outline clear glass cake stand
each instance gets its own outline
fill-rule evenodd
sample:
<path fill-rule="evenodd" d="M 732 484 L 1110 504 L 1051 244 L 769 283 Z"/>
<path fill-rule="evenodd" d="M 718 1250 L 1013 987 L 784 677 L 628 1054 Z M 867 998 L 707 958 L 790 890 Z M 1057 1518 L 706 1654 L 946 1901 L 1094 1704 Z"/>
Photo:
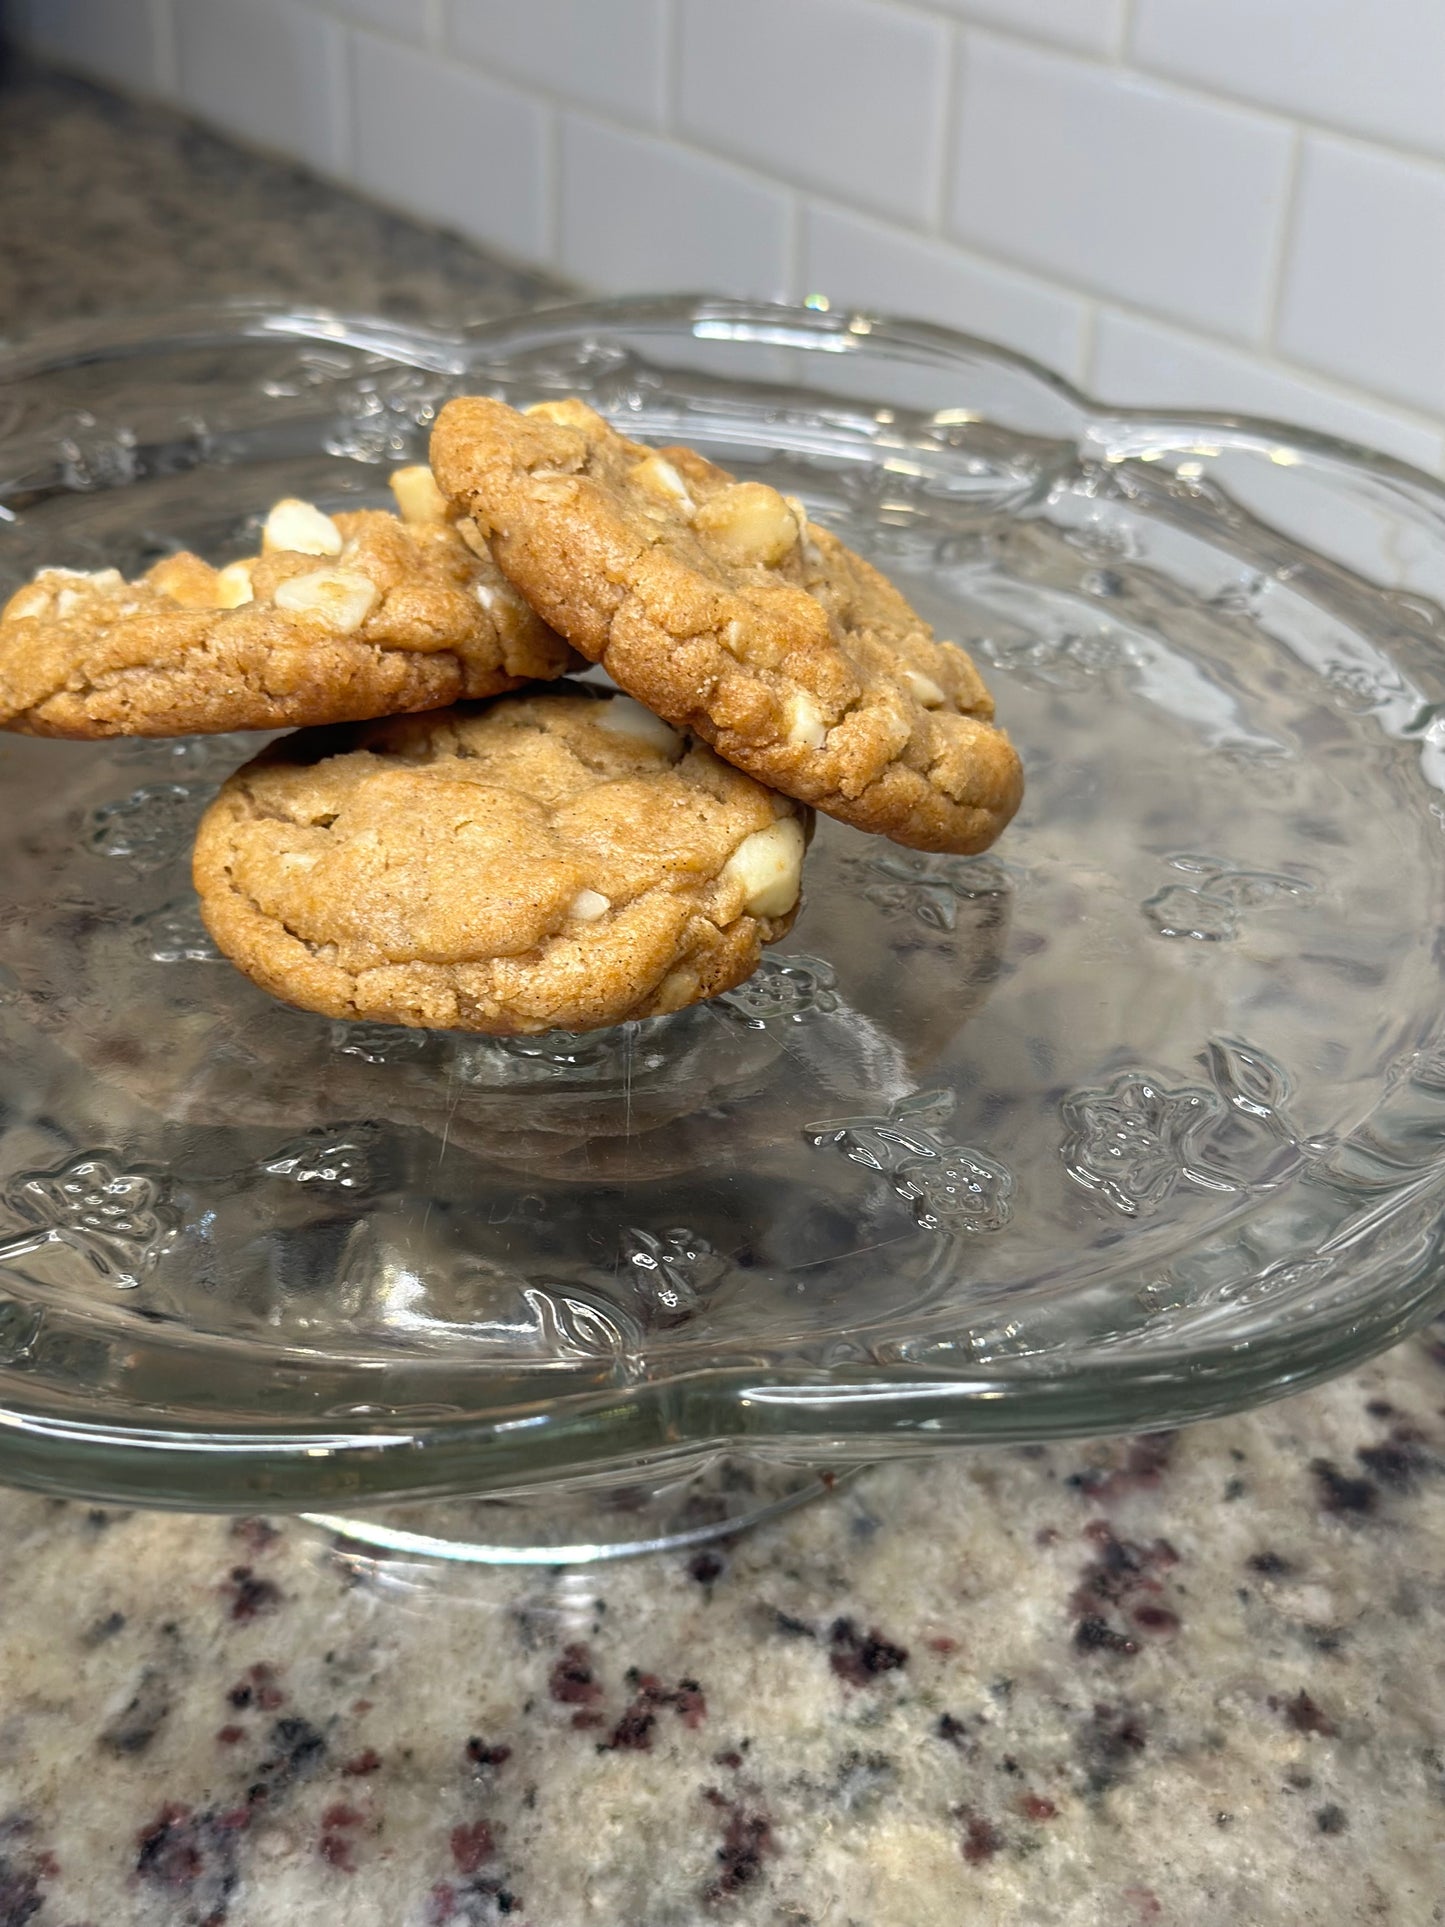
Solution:
<path fill-rule="evenodd" d="M 584 1558 L 704 1541 L 823 1491 L 865 1461 L 995 1440 L 1166 1426 L 1283 1394 L 1384 1348 L 1439 1308 L 1445 1101 L 1438 939 L 1445 882 L 1445 494 L 1429 478 L 1367 451 L 1263 421 L 1102 411 L 1033 365 L 957 334 L 873 317 L 682 299 L 551 309 L 452 336 L 326 313 L 243 306 L 65 329 L 0 353 L 0 590 L 44 564 L 135 569 L 181 544 L 221 561 L 252 548 L 265 506 L 291 492 L 333 508 L 383 500 L 389 467 L 422 456 L 433 414 L 449 394 L 581 395 L 642 439 L 679 440 L 788 490 L 900 581 L 933 624 L 979 657 L 1029 772 L 1025 808 L 994 852 L 973 860 L 915 854 L 826 822 L 811 853 L 802 918 L 749 984 L 703 1008 L 606 1033 L 511 1041 L 334 1024 L 270 1001 L 214 954 L 188 886 L 188 837 L 210 794 L 258 742 L 236 736 L 86 745 L 0 740 L 0 1476 L 57 1493 L 187 1508 L 295 1509 L 366 1543 L 462 1559 Z"/>

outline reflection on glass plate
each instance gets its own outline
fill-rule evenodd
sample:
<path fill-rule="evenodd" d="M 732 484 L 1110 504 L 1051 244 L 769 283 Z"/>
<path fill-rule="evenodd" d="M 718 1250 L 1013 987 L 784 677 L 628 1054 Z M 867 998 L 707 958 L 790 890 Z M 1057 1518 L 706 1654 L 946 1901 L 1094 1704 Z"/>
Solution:
<path fill-rule="evenodd" d="M 221 563 L 254 543 L 258 512 L 283 493 L 337 507 L 384 500 L 388 466 L 418 456 L 442 400 L 478 388 L 521 401 L 578 391 L 642 438 L 677 439 L 789 491 L 902 582 L 932 622 L 983 661 L 1030 775 L 1023 813 L 981 859 L 924 856 L 823 823 L 797 928 L 750 982 L 705 1007 L 607 1032 L 509 1041 L 332 1023 L 273 1003 L 216 956 L 187 882 L 189 835 L 219 780 L 257 745 L 240 737 L 103 745 L 0 742 L 0 1420 L 0 1474 L 56 1488 L 176 1503 L 346 1505 L 582 1480 L 651 1489 L 724 1464 L 695 1529 L 728 1515 L 728 1489 L 766 1508 L 808 1484 L 800 1468 L 972 1438 L 1162 1424 L 1284 1390 L 1389 1342 L 1437 1302 L 1445 1096 L 1438 957 L 1445 856 L 1445 497 L 1408 469 L 1265 424 L 1102 416 L 1025 363 L 937 330 L 780 310 L 658 302 L 555 311 L 449 338 L 324 316 L 235 309 L 132 330 L 61 334 L 0 359 L 0 592 L 44 563 L 136 569 L 182 543 Z"/>

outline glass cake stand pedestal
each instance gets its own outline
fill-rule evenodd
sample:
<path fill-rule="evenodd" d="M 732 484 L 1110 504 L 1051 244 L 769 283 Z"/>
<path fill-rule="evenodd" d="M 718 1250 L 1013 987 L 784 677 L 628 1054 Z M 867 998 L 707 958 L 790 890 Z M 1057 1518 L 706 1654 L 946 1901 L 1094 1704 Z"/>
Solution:
<path fill-rule="evenodd" d="M 364 1554 L 477 1565 L 576 1564 L 699 1548 L 767 1522 L 836 1491 L 858 1475 L 858 1465 L 833 1470 L 761 1462 L 719 1454 L 679 1471 L 642 1473 L 625 1482 L 588 1477 L 483 1496 L 359 1510 L 309 1511 L 300 1516 Z"/>

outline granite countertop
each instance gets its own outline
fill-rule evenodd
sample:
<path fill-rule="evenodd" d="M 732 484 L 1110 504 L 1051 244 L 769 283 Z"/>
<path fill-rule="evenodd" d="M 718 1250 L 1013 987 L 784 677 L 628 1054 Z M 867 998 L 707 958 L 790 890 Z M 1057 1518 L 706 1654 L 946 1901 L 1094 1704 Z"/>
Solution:
<path fill-rule="evenodd" d="M 500 262 L 461 240 L 383 210 L 319 181 L 299 167 L 243 151 L 171 113 L 139 108 L 84 84 L 19 70 L 0 93 L 0 336 L 13 335 L 59 320 L 127 308 L 162 308 L 229 296 L 278 295 L 410 320 L 457 322 L 503 311 L 566 292 L 558 284 Z"/>
<path fill-rule="evenodd" d="M 1301 1927 L 1422 1927 L 1445 1919 L 1445 1346 L 1418 1339 L 1328 1388 L 1177 1436 L 1004 1450 L 873 1470 L 830 1498 L 719 1548 L 594 1569 L 441 1572 L 371 1561 L 299 1521 L 152 1516 L 0 1492 L 0 1927 L 273 1927 L 315 1919 L 357 1926 L 676 1927 L 715 1919 L 752 1927 Z M 83 311 L 217 293 L 276 291 L 416 315 L 482 313 L 539 296 L 543 284 L 281 166 L 77 85 L 29 76 L 0 92 L 1 333 Z"/>

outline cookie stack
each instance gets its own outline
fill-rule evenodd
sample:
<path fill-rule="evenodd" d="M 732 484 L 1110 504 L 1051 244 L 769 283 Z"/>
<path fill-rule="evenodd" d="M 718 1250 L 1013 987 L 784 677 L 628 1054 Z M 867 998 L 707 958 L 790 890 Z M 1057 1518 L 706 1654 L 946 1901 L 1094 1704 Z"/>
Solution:
<path fill-rule="evenodd" d="M 625 438 L 579 400 L 544 403 L 522 414 L 490 398 L 461 398 L 444 407 L 432 435 L 430 464 L 391 477 L 398 510 L 328 515 L 296 499 L 270 510 L 259 555 L 216 569 L 189 553 L 168 557 L 139 579 L 45 569 L 0 611 L 0 724 L 30 734 L 84 738 L 294 728 L 229 779 L 199 825 L 193 869 L 206 926 L 233 963 L 274 996 L 332 1017 L 506 1034 L 588 1029 L 675 1010 L 741 983 L 796 917 L 813 808 L 918 849 L 976 853 L 998 836 L 1021 799 L 1020 765 L 969 656 L 934 636 L 887 579 L 771 487 L 735 478 L 686 447 L 648 448 Z M 585 660 L 605 669 L 615 688 L 558 680 Z"/>

